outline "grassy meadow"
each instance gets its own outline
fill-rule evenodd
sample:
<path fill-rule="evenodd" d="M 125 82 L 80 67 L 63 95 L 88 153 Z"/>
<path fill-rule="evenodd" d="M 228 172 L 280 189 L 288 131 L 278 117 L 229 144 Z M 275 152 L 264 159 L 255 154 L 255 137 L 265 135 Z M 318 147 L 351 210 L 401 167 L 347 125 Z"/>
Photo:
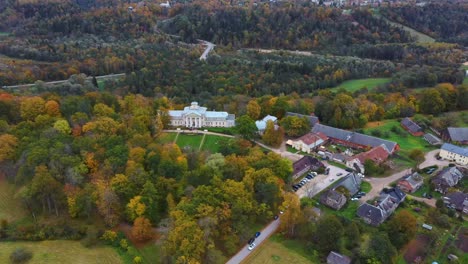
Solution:
<path fill-rule="evenodd" d="M 389 83 L 391 79 L 389 78 L 366 78 L 368 79 L 349 80 L 342 83 L 336 87 L 331 89 L 333 91 L 337 91 L 342 88 L 349 92 L 354 92 L 359 90 L 365 87 L 369 89 L 370 90 L 374 89 L 379 86 Z"/>
<path fill-rule="evenodd" d="M 297 241 L 291 240 L 286 240 L 278 235 L 274 235 L 268 239 L 255 249 L 243 263 L 244 264 L 255 264 L 260 263 L 264 264 L 287 263 L 303 264 L 316 263 L 321 263 L 310 253 L 312 252 L 308 252 L 305 245 Z"/>
<path fill-rule="evenodd" d="M 27 212 L 23 208 L 19 199 L 15 198 L 15 193 L 16 193 L 14 185 L 10 184 L 6 180 L 0 179 L 0 219 L 4 219 L 10 222 L 18 220 L 27 216 Z"/>
<path fill-rule="evenodd" d="M 58 240 L 54 241 L 28 242 L 0 242 L 0 263 L 10 263 L 9 258 L 10 254 L 18 247 L 23 247 L 29 250 L 33 253 L 32 259 L 27 263 L 34 264 L 65 263 L 72 264 L 116 264 L 123 263 L 116 251 L 109 247 L 84 248 L 79 241 Z"/>
<path fill-rule="evenodd" d="M 188 133 L 177 133 L 164 133 L 160 136 L 159 141 L 161 144 L 175 142 L 180 148 L 189 147 L 195 150 L 202 150 L 209 151 L 212 153 L 217 153 L 219 149 L 219 146 L 223 144 L 223 142 L 229 139 L 228 137 L 213 135 L 196 134 L 196 133 L 192 134 Z"/>

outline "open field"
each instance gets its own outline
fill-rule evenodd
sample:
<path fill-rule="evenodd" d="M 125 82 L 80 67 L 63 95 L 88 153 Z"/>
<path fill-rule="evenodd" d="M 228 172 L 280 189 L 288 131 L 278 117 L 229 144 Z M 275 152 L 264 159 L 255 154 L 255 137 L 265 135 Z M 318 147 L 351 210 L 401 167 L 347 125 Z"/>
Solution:
<path fill-rule="evenodd" d="M 204 150 L 210 151 L 212 153 L 217 153 L 219 149 L 219 146 L 225 141 L 229 139 L 230 138 L 222 137 L 223 136 L 206 135 L 205 140 L 201 149 Z"/>
<path fill-rule="evenodd" d="M 198 150 L 202 139 L 203 137 L 203 135 L 193 134 L 188 134 L 180 133 L 177 139 L 176 143 L 181 149 L 185 147 L 190 147 L 195 150 Z"/>
<path fill-rule="evenodd" d="M 383 85 L 390 82 L 391 78 L 368 78 L 366 79 L 350 80 L 342 83 L 336 87 L 331 89 L 332 91 L 336 91 L 342 88 L 349 92 L 354 92 L 361 89 L 362 88 L 366 87 L 370 90 L 371 90 L 381 85 Z"/>
<path fill-rule="evenodd" d="M 155 263 L 159 263 L 160 261 L 160 252 L 161 248 L 157 246 L 153 243 L 153 244 L 145 246 L 145 247 L 137 249 L 139 253 L 142 258 L 144 263 L 149 263 L 147 264 Z"/>
<path fill-rule="evenodd" d="M 369 123 L 364 129 L 365 134 L 371 135 L 371 132 L 375 130 L 380 130 L 384 136 L 384 133 L 388 133 L 388 137 L 381 136 L 381 138 L 396 142 L 399 144 L 402 151 L 408 151 L 416 148 L 421 149 L 426 152 L 427 151 L 434 149 L 434 147 L 432 147 L 421 137 L 417 137 L 413 136 L 409 133 L 403 129 L 398 120 L 384 120 L 386 121 L 381 121 Z M 391 131 L 392 126 L 396 126 L 402 129 L 404 134 L 403 136 Z"/>
<path fill-rule="evenodd" d="M 410 33 L 411 36 L 415 38 L 417 42 L 424 43 L 431 43 L 435 42 L 435 39 L 429 36 L 404 25 L 391 21 L 384 17 L 379 15 L 379 16 L 390 24 L 394 26 L 399 27 L 406 31 Z"/>
<path fill-rule="evenodd" d="M 0 263 L 10 263 L 9 256 L 13 250 L 19 247 L 23 247 L 30 250 L 33 254 L 32 259 L 27 263 L 36 264 L 49 264 L 53 263 L 84 264 L 114 264 L 123 263 L 119 256 L 112 248 L 103 246 L 89 249 L 84 247 L 77 241 L 56 240 L 58 241 L 25 242 L 0 242 Z"/>
<path fill-rule="evenodd" d="M 320 263 L 320 261 L 316 260 L 313 255 L 309 252 L 307 252 L 304 245 L 297 241 L 289 240 L 284 240 L 280 237 L 278 235 L 274 235 L 263 243 L 260 247 L 259 245 L 251 255 L 242 263 L 247 264 L 255 264 L 260 263 L 264 264 L 283 263 L 307 264 L 312 263 Z"/>
<path fill-rule="evenodd" d="M 0 179 L 0 219 L 5 219 L 10 222 L 21 219 L 28 214 L 24 211 L 20 201 L 14 198 L 15 194 L 15 187 L 11 184 L 9 184 L 5 179 Z"/>
<path fill-rule="evenodd" d="M 163 144 L 168 143 L 173 143 L 176 137 L 177 133 L 162 133 L 159 138 L 159 142 Z"/>
<path fill-rule="evenodd" d="M 218 153 L 219 147 L 225 141 L 230 139 L 222 136 L 212 135 L 205 135 L 205 139 L 203 140 L 204 134 L 196 134 L 184 133 L 180 133 L 164 133 L 160 136 L 159 141 L 161 144 L 175 142 L 180 148 L 189 147 L 195 150 L 204 150 L 209 151 L 212 153 Z"/>

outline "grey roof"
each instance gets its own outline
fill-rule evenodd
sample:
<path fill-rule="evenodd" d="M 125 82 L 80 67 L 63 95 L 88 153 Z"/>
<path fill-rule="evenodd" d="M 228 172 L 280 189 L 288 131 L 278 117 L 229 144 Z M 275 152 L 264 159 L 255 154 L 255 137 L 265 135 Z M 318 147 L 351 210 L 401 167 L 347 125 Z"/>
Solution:
<path fill-rule="evenodd" d="M 309 169 L 314 167 L 318 168 L 321 167 L 325 167 L 323 163 L 319 160 L 318 159 L 311 156 L 307 156 L 307 155 L 297 161 L 293 163 L 293 173 L 294 175 L 300 172 L 306 168 Z"/>
<path fill-rule="evenodd" d="M 454 145 L 453 145 L 449 143 L 444 143 L 441 148 L 442 149 L 447 151 L 450 152 L 458 154 L 462 156 L 468 157 L 468 148 L 464 148 Z"/>
<path fill-rule="evenodd" d="M 355 194 L 360 190 L 360 186 L 362 181 L 361 177 L 356 174 L 351 172 L 336 182 L 333 188 L 334 190 L 339 187 L 342 186 L 346 188 L 350 193 L 351 196 Z"/>
<path fill-rule="evenodd" d="M 424 135 L 424 139 L 429 143 L 432 145 L 442 144 L 442 140 L 434 135 L 430 133 L 428 133 Z"/>
<path fill-rule="evenodd" d="M 228 114 L 227 120 L 235 120 L 235 114 Z"/>
<path fill-rule="evenodd" d="M 312 128 L 315 124 L 319 123 L 319 121 L 318 117 L 311 115 L 307 115 L 296 113 L 290 112 L 286 112 L 286 116 L 291 116 L 302 117 L 306 117 L 308 119 L 311 126 Z"/>
<path fill-rule="evenodd" d="M 405 199 L 406 195 L 400 188 L 396 187 L 395 187 L 388 190 L 382 192 L 389 195 L 397 200 L 396 202 L 399 203 Z"/>
<path fill-rule="evenodd" d="M 375 147 L 379 146 L 383 144 L 385 149 L 389 153 L 393 153 L 397 145 L 397 142 L 390 141 L 367 135 L 349 131 L 327 126 L 321 124 L 317 124 L 313 127 L 312 132 L 316 133 L 321 132 L 331 138 L 334 138 L 365 146 Z"/>
<path fill-rule="evenodd" d="M 401 124 L 405 127 L 411 132 L 417 133 L 415 132 L 421 132 L 422 130 L 422 129 L 418 124 L 413 121 L 408 117 L 402 119 Z"/>
<path fill-rule="evenodd" d="M 444 169 L 435 177 L 434 177 L 432 181 L 437 184 L 440 184 L 451 187 L 455 186 L 461 178 L 463 178 L 464 174 L 456 167 L 449 167 Z"/>
<path fill-rule="evenodd" d="M 461 192 L 456 192 L 445 195 L 450 199 L 450 203 L 455 205 L 456 209 L 461 211 L 464 207 L 468 201 L 468 194 Z"/>
<path fill-rule="evenodd" d="M 405 180 L 414 188 L 423 183 L 423 179 L 421 175 L 419 173 L 415 172 L 412 174 L 408 175 L 403 178 Z"/>
<path fill-rule="evenodd" d="M 468 141 L 468 127 L 448 127 L 447 130 L 449 134 L 452 141 L 457 141 L 459 142 Z"/>
<path fill-rule="evenodd" d="M 333 251 L 331 251 L 327 257 L 327 264 L 349 264 L 351 263 L 351 259 L 349 257 L 345 256 Z"/>
<path fill-rule="evenodd" d="M 357 211 L 357 215 L 362 218 L 366 218 L 370 220 L 370 224 L 376 226 L 382 223 L 385 219 L 384 213 L 381 208 L 371 205 L 367 203 L 363 203 L 359 207 Z"/>
<path fill-rule="evenodd" d="M 322 203 L 334 209 L 339 210 L 346 202 L 346 198 L 343 194 L 338 192 L 334 190 L 331 190 L 327 191 L 321 195 L 320 200 Z"/>

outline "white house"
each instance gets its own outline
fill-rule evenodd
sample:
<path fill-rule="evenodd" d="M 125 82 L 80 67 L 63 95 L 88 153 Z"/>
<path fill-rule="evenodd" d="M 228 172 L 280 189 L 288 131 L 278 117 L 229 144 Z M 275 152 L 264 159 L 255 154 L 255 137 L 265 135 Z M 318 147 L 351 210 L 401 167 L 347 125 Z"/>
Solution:
<path fill-rule="evenodd" d="M 171 6 L 169 2 L 170 1 L 166 1 L 166 3 L 160 3 L 160 5 L 161 7 L 170 8 Z"/>
<path fill-rule="evenodd" d="M 324 144 L 328 139 L 328 137 L 324 134 L 320 132 L 316 133 L 311 132 L 295 140 L 288 141 L 287 144 L 289 144 L 294 148 L 303 152 L 309 153 L 309 154 L 316 148 Z"/>
<path fill-rule="evenodd" d="M 199 106 L 197 102 L 192 102 L 190 106 L 185 107 L 184 110 L 172 110 L 168 111 L 171 120 L 170 122 L 171 126 L 178 127 L 198 128 L 205 127 L 231 127 L 235 126 L 235 114 L 228 114 L 227 112 L 207 111 L 207 108 Z"/>
<path fill-rule="evenodd" d="M 272 121 L 275 125 L 277 121 L 277 117 L 269 115 L 267 115 L 261 120 L 257 120 L 255 123 L 259 131 L 263 131 L 267 128 L 266 127 L 268 121 Z"/>
<path fill-rule="evenodd" d="M 444 159 L 449 160 L 462 165 L 468 165 L 468 148 L 464 148 L 454 145 L 448 143 L 444 143 L 446 144 L 443 144 L 440 151 L 439 156 Z"/>

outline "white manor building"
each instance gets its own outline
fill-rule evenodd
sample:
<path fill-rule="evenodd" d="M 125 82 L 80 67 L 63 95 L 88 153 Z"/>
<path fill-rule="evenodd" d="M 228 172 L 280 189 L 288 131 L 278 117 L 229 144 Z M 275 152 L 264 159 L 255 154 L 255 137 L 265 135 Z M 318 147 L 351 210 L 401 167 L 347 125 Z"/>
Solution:
<path fill-rule="evenodd" d="M 200 128 L 203 127 L 231 127 L 235 126 L 235 114 L 228 114 L 227 112 L 207 111 L 207 107 L 200 107 L 197 102 L 192 102 L 190 106 L 184 107 L 184 110 L 172 110 L 168 111 L 171 120 L 170 125 L 176 127 Z"/>

